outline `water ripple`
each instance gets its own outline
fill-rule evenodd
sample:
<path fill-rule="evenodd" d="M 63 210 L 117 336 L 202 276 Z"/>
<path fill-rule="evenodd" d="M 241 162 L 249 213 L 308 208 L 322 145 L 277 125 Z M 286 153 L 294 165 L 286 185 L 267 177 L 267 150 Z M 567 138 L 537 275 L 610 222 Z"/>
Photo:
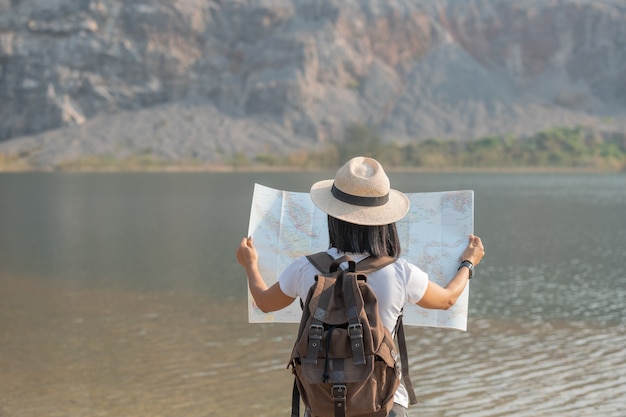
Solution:
<path fill-rule="evenodd" d="M 15 282 L 8 286 L 6 280 L 0 287 L 0 301 L 3 329 L 0 333 L 0 354 L 2 414 L 13 417 L 65 416 L 72 415 L 108 416 L 131 415 L 135 416 L 176 415 L 188 417 L 227 416 L 231 417 L 288 415 L 293 379 L 286 367 L 298 325 L 248 325 L 243 303 L 219 302 L 200 296 L 182 298 L 171 294 L 155 294 L 139 297 L 132 293 L 68 292 L 62 289 L 29 287 L 22 282 Z M 573 417 L 623 417 L 626 413 L 626 326 L 579 321 L 569 323 L 539 319 L 523 320 L 483 318 L 470 320 L 468 332 L 429 328 L 407 328 L 411 372 L 419 401 L 409 412 L 409 416 L 434 417 L 490 417 L 494 416 Z"/>

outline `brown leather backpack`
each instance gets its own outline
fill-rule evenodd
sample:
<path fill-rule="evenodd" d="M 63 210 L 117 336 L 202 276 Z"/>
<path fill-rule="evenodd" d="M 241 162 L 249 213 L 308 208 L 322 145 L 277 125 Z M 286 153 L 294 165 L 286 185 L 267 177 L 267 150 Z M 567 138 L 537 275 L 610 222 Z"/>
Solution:
<path fill-rule="evenodd" d="M 412 403 L 417 402 L 408 374 L 408 363 L 402 322 L 399 318 L 396 332 L 401 352 L 401 366 L 397 362 L 397 355 L 393 339 L 380 319 L 376 296 L 367 284 L 367 274 L 393 263 L 395 259 L 391 257 L 368 257 L 357 264 L 347 256 L 335 260 L 324 251 L 307 257 L 319 272 L 303 306 L 303 312 L 298 334 L 289 364 L 295 376 L 292 404 L 292 417 L 299 417 L 301 398 L 311 417 L 386 417 L 393 406 L 393 399 L 402 375 Z M 348 262 L 348 269 L 344 271 L 338 267 L 342 262 Z"/>

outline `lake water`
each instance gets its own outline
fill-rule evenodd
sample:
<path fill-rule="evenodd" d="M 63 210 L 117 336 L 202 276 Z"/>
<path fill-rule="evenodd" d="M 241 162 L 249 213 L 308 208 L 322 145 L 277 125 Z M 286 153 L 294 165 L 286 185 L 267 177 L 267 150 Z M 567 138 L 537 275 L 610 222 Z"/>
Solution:
<path fill-rule="evenodd" d="M 0 417 L 122 416 L 223 417 L 289 415 L 292 378 L 286 366 L 296 330 L 295 324 L 247 324 L 245 275 L 234 259 L 235 248 L 246 233 L 253 182 L 294 191 L 306 191 L 313 181 L 332 177 L 334 172 L 320 173 L 234 173 L 118 174 L 56 173 L 0 174 Z M 392 186 L 407 192 L 475 189 L 475 230 L 484 240 L 487 254 L 471 283 L 468 332 L 428 328 L 407 328 L 412 375 L 420 403 L 410 409 L 410 416 L 626 416 L 626 175 L 554 174 L 426 174 L 392 173 Z"/>

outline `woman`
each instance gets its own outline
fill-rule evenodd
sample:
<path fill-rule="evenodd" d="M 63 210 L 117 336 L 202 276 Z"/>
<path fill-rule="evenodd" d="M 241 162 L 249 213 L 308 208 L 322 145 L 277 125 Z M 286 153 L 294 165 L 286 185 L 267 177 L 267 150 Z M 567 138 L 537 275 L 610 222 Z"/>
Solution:
<path fill-rule="evenodd" d="M 409 200 L 405 194 L 390 188 L 390 182 L 381 165 L 374 158 L 356 157 L 349 161 L 337 171 L 335 179 L 317 182 L 311 188 L 310 195 L 314 203 L 328 215 L 328 226 L 330 245 L 328 253 L 336 259 L 347 253 L 357 262 L 368 256 L 391 256 L 397 258 L 394 263 L 370 274 L 367 281 L 378 299 L 379 313 L 386 328 L 393 334 L 395 325 L 405 302 L 415 303 L 422 307 L 432 309 L 447 309 L 454 305 L 466 286 L 475 266 L 479 264 L 484 255 L 484 247 L 479 237 L 470 234 L 468 244 L 463 253 L 458 271 L 444 287 L 430 281 L 426 273 L 416 266 L 399 257 L 401 250 L 395 223 L 406 215 L 409 209 Z M 298 297 L 304 300 L 318 272 L 305 256 L 297 259 L 282 272 L 277 283 L 268 288 L 258 270 L 258 255 L 251 238 L 243 238 L 237 252 L 237 260 L 246 270 L 251 293 L 258 307 L 266 313 L 287 307 Z M 409 401 L 406 389 L 401 385 L 394 396 L 394 407 L 389 416 L 406 416 Z"/>

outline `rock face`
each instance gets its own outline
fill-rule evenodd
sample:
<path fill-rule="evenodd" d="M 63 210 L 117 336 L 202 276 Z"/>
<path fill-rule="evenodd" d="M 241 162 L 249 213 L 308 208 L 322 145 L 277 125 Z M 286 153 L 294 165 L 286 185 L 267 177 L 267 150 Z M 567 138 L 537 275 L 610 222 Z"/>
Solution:
<path fill-rule="evenodd" d="M 377 129 L 388 140 L 402 141 L 431 137 L 472 138 L 494 134 L 528 134 L 551 126 L 584 125 L 626 131 L 626 4 L 619 0 L 530 0 L 522 2 L 503 0 L 385 0 L 0 0 L 0 142 L 0 152 L 30 154 L 33 163 L 52 165 L 91 154 L 121 157 L 145 152 L 167 159 L 190 158 L 213 163 L 241 152 L 251 155 L 319 147 L 341 139 L 346 125 L 359 121 Z"/>

